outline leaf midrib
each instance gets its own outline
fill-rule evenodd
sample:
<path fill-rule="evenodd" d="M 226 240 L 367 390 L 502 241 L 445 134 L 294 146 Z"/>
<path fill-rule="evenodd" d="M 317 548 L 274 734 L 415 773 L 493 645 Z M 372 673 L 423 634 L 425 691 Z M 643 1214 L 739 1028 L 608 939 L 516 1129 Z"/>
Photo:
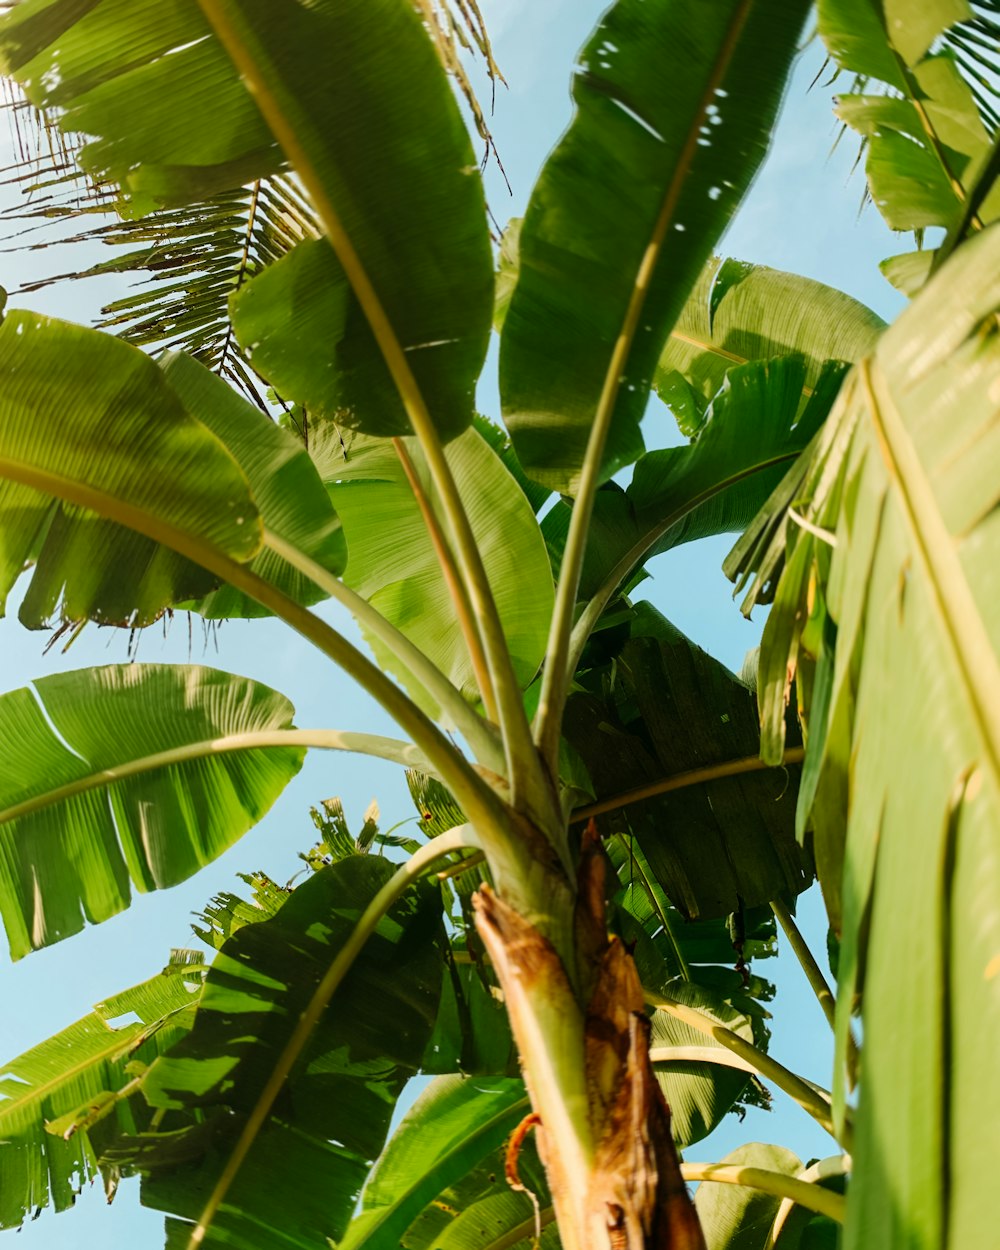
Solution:
<path fill-rule="evenodd" d="M 0 810 L 0 826 L 75 797 L 91 790 L 107 787 L 129 778 L 207 757 L 247 750 L 304 747 L 339 750 L 357 749 L 352 740 L 369 736 L 346 734 L 333 730 L 276 729 L 251 731 L 205 739 L 156 752 L 84 775 L 60 786 Z M 396 746 L 408 746 L 385 738 L 379 741 Z"/>

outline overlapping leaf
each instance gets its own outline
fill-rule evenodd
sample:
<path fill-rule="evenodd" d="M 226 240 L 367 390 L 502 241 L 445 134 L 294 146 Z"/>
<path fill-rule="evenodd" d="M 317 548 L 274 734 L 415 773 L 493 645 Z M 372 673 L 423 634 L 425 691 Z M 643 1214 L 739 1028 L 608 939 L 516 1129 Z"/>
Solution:
<path fill-rule="evenodd" d="M 738 531 L 747 525 L 821 425 L 839 388 L 843 367 L 831 362 L 815 380 L 815 390 L 802 411 L 806 364 L 795 356 L 733 367 L 691 445 L 648 452 L 636 462 L 632 481 L 626 490 L 611 482 L 598 491 L 579 593 L 582 600 L 594 599 L 596 609 L 647 559 L 680 544 L 710 535 Z M 548 513 L 542 526 L 555 564 L 561 556 L 571 518 L 571 505 L 564 500 Z"/>
<path fill-rule="evenodd" d="M 682 1056 L 685 1048 L 693 1047 L 709 1054 L 716 1049 L 724 1060 L 729 1054 L 719 1043 L 672 1016 L 657 1011 L 653 1016 L 650 1043 L 655 1074 L 671 1112 L 671 1126 L 675 1141 L 683 1148 L 700 1141 L 719 1124 L 737 1101 L 750 1079 L 745 1071 Z M 671 996 L 737 1033 L 752 1044 L 755 1036 L 750 1019 L 727 1002 L 723 995 L 691 981 L 675 981 L 668 986 Z"/>
<path fill-rule="evenodd" d="M 864 1047 L 846 1247 L 908 1242 L 919 1247 L 961 1246 L 989 1221 L 992 1202 L 985 1135 L 1000 1110 L 1000 1087 L 986 1042 L 1000 1024 L 996 896 L 1000 893 L 1000 659 L 996 394 L 1000 388 L 997 312 L 1000 307 L 1000 231 L 993 227 L 963 245 L 885 336 L 870 363 L 851 375 L 800 491 L 811 532 L 766 517 L 730 565 L 767 569 L 757 587 L 767 593 L 784 552 L 789 554 L 765 633 L 760 685 L 771 757 L 781 748 L 780 711 L 790 667 L 797 670 L 809 744 L 804 784 L 805 815 L 824 836 L 821 874 L 841 932 L 837 1094 L 842 1108 L 849 1006 L 863 985 Z M 898 1151 L 898 1142 L 920 1140 L 920 1151 Z"/>
<path fill-rule="evenodd" d="M 748 362 L 795 354 L 805 360 L 804 394 L 808 397 L 828 359 L 853 362 L 871 350 L 886 324 L 864 305 L 835 289 L 801 276 L 732 259 L 710 258 L 676 323 L 657 366 L 654 383 L 657 393 L 671 406 L 683 432 L 692 437 L 701 426 L 705 402 L 715 397 L 730 370 Z"/>
<path fill-rule="evenodd" d="M 310 449 L 343 523 L 350 553 L 344 579 L 417 644 L 469 698 L 475 697 L 476 685 L 463 638 L 422 512 L 392 441 L 342 431 L 329 420 L 310 427 Z M 498 608 L 517 678 L 526 686 L 534 677 L 544 654 L 554 591 L 548 556 L 530 503 L 507 468 L 476 429 L 469 429 L 449 445 L 445 452 L 466 506 Z M 403 679 L 415 695 L 422 690 L 400 659 L 382 644 L 370 639 L 380 663 Z M 420 448 L 412 437 L 403 443 L 432 508 L 439 511 Z"/>
<path fill-rule="evenodd" d="M 348 555 L 342 527 L 308 453 L 290 432 L 273 423 L 206 368 L 188 356 L 172 352 L 159 361 L 168 382 L 188 411 L 222 441 L 245 474 L 266 530 L 289 543 L 332 573 L 342 572 Z M 326 594 L 267 547 L 250 564 L 252 571 L 300 603 L 315 603 Z M 263 615 L 264 607 L 225 584 L 196 605 L 198 612 L 209 618 Z"/>
<path fill-rule="evenodd" d="M 461 1183 L 488 1157 L 502 1170 L 502 1145 L 531 1108 L 522 1082 L 514 1078 L 479 1079 L 445 1075 L 434 1080 L 404 1119 L 369 1178 L 362 1198 L 362 1207 L 339 1246 L 339 1250 L 359 1250 L 363 1246 L 382 1244 L 407 1244 L 407 1230 L 418 1220 L 413 1247 L 442 1244 L 439 1240 L 460 1209 L 424 1212 L 439 1196 Z M 530 1202 L 524 1195 L 509 1194 L 512 1200 L 501 1215 L 505 1230 L 509 1229 L 510 1208 L 517 1210 L 513 1220 L 534 1219 Z M 461 1241 L 449 1242 L 457 1249 Z"/>
<path fill-rule="evenodd" d="M 262 685 L 211 669 L 188 666 L 135 665 L 88 669 L 45 677 L 28 687 L 0 696 L 3 740 L 19 746 L 0 760 L 0 908 L 14 958 L 73 934 L 122 910 L 130 901 L 130 880 L 141 890 L 160 889 L 181 882 L 232 844 L 266 812 L 302 764 L 300 748 L 249 749 L 248 734 L 289 728 L 293 710 L 286 699 Z"/>
<path fill-rule="evenodd" d="M 386 332 L 404 352 L 443 435 L 450 437 L 470 424 L 474 383 L 486 351 L 492 300 L 492 267 L 482 188 L 456 101 L 420 13 L 404 0 L 266 4 L 225 0 L 207 7 L 227 46 L 192 0 L 133 4 L 107 0 L 81 12 L 71 3 L 21 5 L 0 24 L 0 57 L 38 106 L 59 108 L 62 127 L 96 136 L 81 152 L 83 167 L 126 188 L 134 211 L 203 200 L 276 170 L 286 157 L 304 182 L 326 229 L 337 218 L 336 252 L 349 271 L 349 286 L 331 252 L 326 256 L 342 289 L 341 316 L 361 399 L 375 383 L 382 398 L 366 414 L 399 434 L 410 428 L 368 321 L 388 321 Z M 325 370 L 334 335 L 328 326 L 314 348 L 315 369 Z M 252 69 L 253 86 L 267 113 L 266 122 L 242 76 Z M 349 287 L 371 291 L 364 313 Z"/>
<path fill-rule="evenodd" d="M 753 695 L 735 676 L 685 638 L 647 604 L 639 604 L 625 640 L 620 637 L 597 649 L 578 678 L 585 690 L 570 697 L 564 731 L 589 770 L 598 800 L 607 800 L 624 792 L 694 769 L 756 755 L 760 742 Z M 810 856 L 795 842 L 794 821 L 797 768 L 721 777 L 627 806 L 598 820 L 607 831 L 631 832 L 670 902 L 685 916 L 711 918 L 768 901 L 777 894 L 801 892 L 811 881 Z"/>
<path fill-rule="evenodd" d="M 362 951 L 312 1035 L 206 1233 L 203 1244 L 258 1250 L 262 1237 L 270 1246 L 323 1249 L 343 1235 L 371 1162 L 381 1151 L 395 1102 L 407 1079 L 417 1070 L 434 1022 L 441 979 L 440 906 L 435 887 L 425 884 L 398 900 Z M 241 928 L 223 947 L 209 973 L 192 1031 L 152 1068 L 142 1086 L 151 1103 L 169 1109 L 162 1133 L 149 1133 L 121 1146 L 117 1156 L 144 1171 L 143 1202 L 168 1212 L 168 1244 L 181 1243 L 191 1232 L 276 1061 L 326 969 L 351 932 L 360 913 L 392 874 L 393 865 L 376 856 L 356 856 L 322 869 L 298 887 L 273 919 Z"/>
<path fill-rule="evenodd" d="M 709 1181 L 701 1183 L 694 1202 L 706 1237 L 707 1250 L 835 1250 L 839 1243 L 839 1229 L 832 1220 L 795 1208 L 793 1217 L 784 1222 L 776 1240 L 772 1236 L 782 1201 L 779 1197 L 753 1188 Z M 803 1164 L 791 1151 L 780 1146 L 751 1143 L 734 1150 L 722 1160 L 722 1164 L 761 1169 L 797 1178 L 803 1171 Z"/>
<path fill-rule="evenodd" d="M 575 120 L 541 172 L 520 231 L 520 272 L 501 335 L 500 378 L 504 415 L 528 474 L 553 488 L 574 493 L 595 413 L 610 402 L 615 408 L 602 468 L 606 477 L 641 454 L 640 422 L 663 344 L 715 243 L 762 160 L 788 68 L 808 6 L 791 0 L 771 0 L 761 4 L 620 0 L 605 15 L 583 51 L 574 82 Z M 608 375 L 618 343 L 624 355 Z"/>

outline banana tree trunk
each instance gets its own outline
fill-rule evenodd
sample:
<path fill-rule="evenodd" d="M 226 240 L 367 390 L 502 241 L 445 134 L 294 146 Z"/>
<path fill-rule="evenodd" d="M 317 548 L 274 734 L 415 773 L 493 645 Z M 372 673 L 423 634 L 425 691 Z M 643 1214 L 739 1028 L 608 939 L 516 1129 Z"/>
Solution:
<path fill-rule="evenodd" d="M 594 827 L 586 834 L 576 883 L 569 883 L 558 869 L 535 875 L 531 891 L 517 890 L 520 910 L 485 886 L 474 896 L 477 928 L 500 981 L 535 1116 L 538 1147 L 550 1187 L 563 1250 L 706 1250 L 703 1235 L 684 1183 L 670 1129 L 670 1115 L 650 1063 L 643 991 L 632 959 L 619 938 L 607 934 L 605 915 L 605 863 Z"/>

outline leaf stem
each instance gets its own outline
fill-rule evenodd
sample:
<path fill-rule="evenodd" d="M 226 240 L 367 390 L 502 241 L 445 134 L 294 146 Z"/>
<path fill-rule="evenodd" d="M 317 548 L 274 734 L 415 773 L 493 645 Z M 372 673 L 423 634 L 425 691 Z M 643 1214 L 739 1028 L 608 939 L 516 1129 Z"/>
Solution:
<path fill-rule="evenodd" d="M 747 1060 L 722 1046 L 711 1047 L 705 1046 L 667 1046 L 650 1048 L 649 1061 L 654 1064 L 679 1063 L 707 1063 L 742 1071 L 754 1076 L 759 1076 L 757 1068 Z"/>
<path fill-rule="evenodd" d="M 478 760 L 494 772 L 501 773 L 504 767 L 503 748 L 497 736 L 429 657 L 365 599 L 341 580 L 297 548 L 265 528 L 264 544 L 345 607 L 366 628 L 394 651 L 448 716 L 466 740 Z"/>
<path fill-rule="evenodd" d="M 680 1171 L 685 1182 L 715 1182 L 737 1185 L 789 1199 L 794 1203 L 843 1224 L 846 1212 L 846 1200 L 844 1196 L 821 1186 L 780 1172 L 740 1165 L 719 1163 L 683 1163 Z"/>
<path fill-rule="evenodd" d="M 809 983 L 831 1028 L 835 1028 L 836 999 L 825 977 L 787 907 L 779 900 L 775 899 L 769 904 L 802 968 Z"/>
<path fill-rule="evenodd" d="M 834 1139 L 839 1141 L 834 1127 L 830 1095 L 819 1087 L 803 1079 L 728 1028 L 701 1012 L 664 995 L 647 991 L 647 1000 L 655 1009 L 664 1011 L 713 1039 L 752 1065 L 758 1076 L 771 1081 L 786 1093 L 820 1124 Z M 849 1122 L 845 1122 L 842 1146 L 850 1151 L 851 1128 Z"/>
<path fill-rule="evenodd" d="M 771 765 L 762 760 L 759 755 L 746 756 L 683 772 L 573 810 L 570 823 L 575 824 L 659 795 L 718 779 L 800 763 L 804 758 L 804 748 L 796 747 L 787 749 L 781 765 Z"/>
<path fill-rule="evenodd" d="M 551 774 L 556 775 L 563 713 L 572 672 L 569 666 L 570 642 L 575 608 L 596 492 L 601 479 L 604 451 L 628 359 L 665 238 L 695 154 L 706 111 L 724 77 L 752 3 L 742 0 L 735 6 L 731 23 L 664 193 L 663 200 L 635 278 L 622 326 L 610 357 L 588 442 L 559 577 L 535 727 L 535 739 Z"/>
<path fill-rule="evenodd" d="M 498 718 L 495 693 L 478 626 L 471 605 L 467 589 L 459 573 L 452 550 L 444 534 L 402 439 L 396 436 L 392 442 L 420 511 L 449 593 L 466 646 L 487 715 L 490 721 L 496 723 Z"/>
<path fill-rule="evenodd" d="M 275 729 L 237 733 L 174 747 L 93 772 L 0 810 L 0 825 L 12 821 L 90 791 L 159 769 L 238 751 L 303 747 L 360 753 L 384 759 L 426 772 L 430 765 L 417 747 L 407 742 L 380 736 L 331 730 Z"/>
<path fill-rule="evenodd" d="M 480 847 L 471 826 L 463 825 L 440 835 L 419 849 L 378 892 L 366 908 L 347 941 L 338 951 L 297 1022 L 241 1132 L 239 1137 L 188 1241 L 188 1250 L 196 1250 L 201 1244 L 296 1061 L 333 996 L 382 918 L 408 887 L 434 863 L 457 850 Z"/>

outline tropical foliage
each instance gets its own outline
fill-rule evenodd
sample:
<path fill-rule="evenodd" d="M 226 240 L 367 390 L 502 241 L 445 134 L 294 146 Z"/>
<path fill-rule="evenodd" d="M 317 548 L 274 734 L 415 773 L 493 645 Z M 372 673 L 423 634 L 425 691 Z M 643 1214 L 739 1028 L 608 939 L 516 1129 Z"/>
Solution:
<path fill-rule="evenodd" d="M 718 256 L 718 243 L 762 161 L 810 8 L 804 0 L 615 0 L 579 55 L 570 128 L 543 167 L 525 215 L 494 240 L 460 96 L 489 143 L 460 49 L 495 64 L 473 0 L 21 0 L 0 17 L 0 66 L 36 111 L 72 175 L 27 158 L 18 175 L 52 192 L 32 213 L 58 225 L 114 210 L 99 236 L 134 249 L 98 269 L 149 271 L 153 286 L 108 308 L 102 330 L 12 310 L 0 324 L 0 597 L 25 576 L 22 623 L 73 634 L 92 622 L 138 628 L 182 610 L 209 619 L 273 615 L 346 672 L 399 725 L 401 739 L 295 725 L 288 700 L 258 683 L 208 667 L 131 664 L 45 677 L 0 697 L 0 914 L 16 959 L 194 874 L 269 810 L 310 749 L 362 752 L 405 766 L 420 836 L 382 832 L 374 809 L 355 838 L 335 801 L 313 814 L 320 836 L 294 889 L 247 877 L 253 897 L 217 896 L 196 927 L 211 953 L 175 952 L 165 970 L 5 1066 L 0 1083 L 0 1223 L 15 1228 L 37 1207 L 67 1208 L 84 1179 L 141 1177 L 143 1202 L 165 1213 L 167 1247 L 555 1247 L 576 1250 L 958 1248 L 997 1224 L 992 1165 L 1000 1086 L 991 1048 L 1000 1022 L 1000 675 L 997 426 L 1000 291 L 993 4 L 820 0 L 817 29 L 839 71 L 855 76 L 837 114 L 863 137 L 868 193 L 894 229 L 938 232 L 934 247 L 887 260 L 886 274 L 915 299 L 892 327 L 846 295 L 805 278 Z M 739 534 L 725 568 L 753 605 L 771 603 L 756 670 L 734 676 L 635 595 L 649 558 L 698 537 Z M 781 928 L 836 1031 L 830 1092 L 769 1056 L 767 958 Z M 753 1143 L 712 1164 L 684 1157 L 731 1109 L 768 1099 L 793 1098 L 832 1138 L 831 1158 L 805 1163 L 781 1146 Z M 795 927 L 794 899 L 818 877 L 830 919 L 837 994 Z M 477 414 L 474 391 L 496 332 L 504 429 Z M 356 616 L 374 662 L 312 608 L 330 597 Z M 416 1073 L 433 1078 L 387 1142 L 397 1100 Z M 677 438 L 645 419 L 654 392 L 677 420 Z"/>

